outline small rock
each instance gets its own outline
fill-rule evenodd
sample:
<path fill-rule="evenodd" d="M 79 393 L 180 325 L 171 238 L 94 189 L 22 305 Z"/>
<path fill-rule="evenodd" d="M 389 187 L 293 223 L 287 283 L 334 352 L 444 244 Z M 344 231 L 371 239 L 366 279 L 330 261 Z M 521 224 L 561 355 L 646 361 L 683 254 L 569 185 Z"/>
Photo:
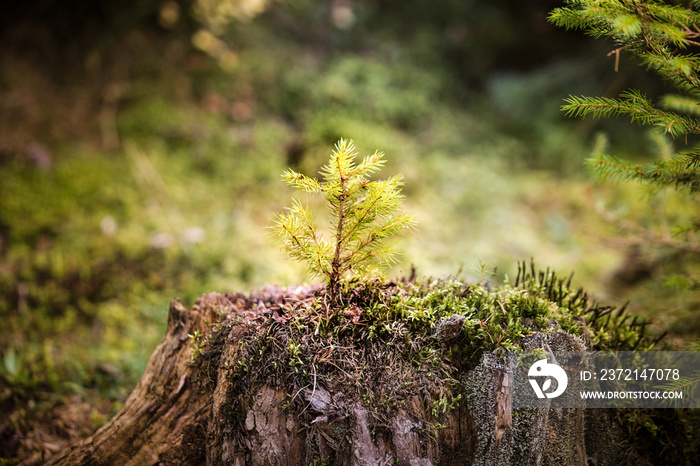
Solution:
<path fill-rule="evenodd" d="M 461 333 L 466 317 L 461 315 L 454 315 L 446 319 L 443 319 L 438 326 L 435 332 L 435 337 L 445 345 L 449 345 L 455 342 Z"/>

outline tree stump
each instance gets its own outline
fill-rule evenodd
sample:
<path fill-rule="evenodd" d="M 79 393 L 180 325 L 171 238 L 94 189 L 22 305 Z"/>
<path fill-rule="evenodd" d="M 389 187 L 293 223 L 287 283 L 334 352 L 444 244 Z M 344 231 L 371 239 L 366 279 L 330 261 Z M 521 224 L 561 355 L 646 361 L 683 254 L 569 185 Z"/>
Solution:
<path fill-rule="evenodd" d="M 456 406 L 436 415 L 419 396 L 404 400 L 383 425 L 377 425 L 370 407 L 348 389 L 327 390 L 320 382 L 290 394 L 291 388 L 261 383 L 237 393 L 230 369 L 242 364 L 240 340 L 255 334 L 266 320 L 275 319 L 286 325 L 279 309 L 280 300 L 300 302 L 311 297 L 319 289 L 310 287 L 282 290 L 267 287 L 248 296 L 209 294 L 202 296 L 190 310 L 176 299 L 170 305 L 167 334 L 153 354 L 143 376 L 119 413 L 91 437 L 46 461 L 38 457 L 29 458 L 21 464 L 78 465 L 295 465 L 322 464 L 347 465 L 485 465 L 532 464 L 586 465 L 588 453 L 611 440 L 600 433 L 595 439 L 596 445 L 586 444 L 584 410 L 531 410 L 514 414 L 508 397 L 509 375 L 498 358 L 488 354 L 473 369 L 458 375 L 468 395 Z M 221 340 L 225 342 L 212 360 L 193 359 L 193 345 L 189 335 L 209 333 L 217 325 L 226 331 Z M 527 338 L 546 338 L 550 345 L 579 345 L 572 337 L 560 332 L 556 336 L 539 334 Z M 617 461 L 608 448 L 606 458 L 598 458 L 598 465 Z"/>

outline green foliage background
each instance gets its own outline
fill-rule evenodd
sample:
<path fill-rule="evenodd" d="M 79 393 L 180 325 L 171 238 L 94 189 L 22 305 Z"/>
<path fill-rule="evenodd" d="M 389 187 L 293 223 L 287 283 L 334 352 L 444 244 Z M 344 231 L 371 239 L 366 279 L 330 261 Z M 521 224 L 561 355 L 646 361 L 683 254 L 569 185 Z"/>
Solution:
<path fill-rule="evenodd" d="M 302 266 L 289 261 L 265 232 L 270 217 L 286 205 L 292 194 L 279 177 L 287 167 L 315 177 L 338 138 L 354 138 L 360 153 L 386 152 L 386 173 L 404 173 L 407 210 L 416 214 L 418 231 L 400 242 L 402 258 L 391 274 L 402 275 L 414 264 L 421 276 L 443 277 L 463 269 L 468 277 L 479 259 L 497 267 L 499 274 L 514 276 L 518 261 L 532 257 L 564 274 L 576 272 L 575 283 L 586 286 L 599 300 L 619 304 L 631 299 L 630 311 L 655 321 L 654 333 L 670 330 L 670 343 L 682 344 L 700 334 L 697 294 L 667 286 L 662 277 L 679 270 L 697 270 L 697 257 L 631 248 L 636 233 L 624 224 L 655 225 L 664 217 L 695 212 L 696 206 L 670 192 L 645 199 L 636 185 L 595 184 L 583 165 L 601 131 L 607 138 L 609 151 L 632 160 L 647 160 L 668 140 L 652 139 L 623 121 L 570 121 L 559 110 L 566 95 L 613 95 L 628 87 L 640 87 L 653 97 L 664 87 L 624 60 L 616 74 L 606 45 L 549 26 L 545 16 L 558 2 L 447 2 L 426 12 L 425 2 L 353 2 L 351 24 L 335 21 L 329 2 L 303 0 L 273 3 L 262 16 L 232 22 L 216 36 L 197 35 L 201 24 L 191 19 L 189 2 L 131 5 L 120 16 L 101 10 L 105 31 L 84 30 L 60 53 L 64 61 L 42 61 L 44 43 L 20 32 L 37 24 L 17 14 L 17 28 L 1 37 L 8 47 L 0 69 L 0 80 L 13 92 L 0 94 L 10 112 L 0 118 L 0 294 L 0 411 L 31 403 L 49 403 L 71 394 L 110 400 L 114 412 L 143 373 L 147 359 L 163 335 L 169 299 L 178 296 L 190 303 L 204 291 L 244 292 L 267 283 L 289 285 L 308 282 Z M 167 7 L 180 11 L 174 24 L 163 20 Z M 19 46 L 35 41 L 34 55 Z"/>

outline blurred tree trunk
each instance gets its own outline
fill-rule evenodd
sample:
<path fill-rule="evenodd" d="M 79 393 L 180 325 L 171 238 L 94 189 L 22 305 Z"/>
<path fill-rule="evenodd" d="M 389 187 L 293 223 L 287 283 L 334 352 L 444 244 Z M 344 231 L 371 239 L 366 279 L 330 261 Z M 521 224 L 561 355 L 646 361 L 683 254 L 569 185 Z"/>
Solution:
<path fill-rule="evenodd" d="M 583 410 L 534 410 L 513 416 L 508 395 L 509 375 L 492 359 L 487 358 L 465 377 L 478 382 L 483 389 L 439 418 L 434 418 L 421 399 L 409 399 L 385 426 L 372 425 L 366 404 L 341 392 L 330 393 L 319 386 L 306 388 L 301 395 L 306 407 L 300 412 L 286 406 L 288 398 L 284 390 L 265 385 L 256 387 L 248 393 L 234 393 L 227 368 L 236 365 L 240 338 L 256 324 L 229 316 L 236 324 L 231 326 L 216 374 L 212 374 L 192 364 L 190 334 L 207 332 L 220 315 L 222 296 L 211 294 L 204 297 L 190 310 L 177 300 L 171 303 L 166 336 L 152 356 L 143 376 L 120 413 L 88 439 L 48 460 L 34 456 L 21 464 L 80 465 L 303 465 L 319 463 L 341 465 L 400 465 L 540 464 L 586 465 L 586 451 Z M 444 425 L 429 438 L 425 433 L 438 423 Z M 607 462 L 601 457 L 597 464 L 611 463 L 614 455 L 608 455 Z M 202 383 L 204 377 L 213 383 Z"/>

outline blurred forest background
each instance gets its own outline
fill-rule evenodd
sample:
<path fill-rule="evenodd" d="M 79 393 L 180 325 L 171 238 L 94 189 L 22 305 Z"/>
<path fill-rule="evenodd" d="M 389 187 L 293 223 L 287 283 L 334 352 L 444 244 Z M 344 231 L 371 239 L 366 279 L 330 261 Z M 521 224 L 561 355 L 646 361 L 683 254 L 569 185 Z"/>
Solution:
<path fill-rule="evenodd" d="M 585 167 L 585 159 L 606 144 L 609 153 L 640 161 L 658 158 L 675 142 L 623 120 L 569 120 L 559 109 L 569 94 L 615 96 L 627 88 L 638 88 L 651 96 L 662 95 L 665 85 L 623 54 L 617 73 L 608 53 L 614 46 L 551 26 L 546 17 L 561 1 L 446 0 L 438 4 L 414 0 L 135 0 L 117 1 L 41 0 L 6 4 L 0 17 L 0 414 L 0 459 L 22 454 L 31 435 L 50 452 L 62 446 L 48 441 L 85 435 L 116 413 L 144 370 L 149 356 L 164 334 L 169 300 L 179 296 L 189 305 L 203 292 L 246 292 L 267 283 L 285 286 L 309 282 L 303 268 L 284 257 L 266 229 L 273 214 L 288 205 L 292 194 L 279 177 L 287 167 L 315 176 L 340 137 L 354 139 L 362 155 L 384 150 L 389 163 L 380 176 L 404 173 L 407 208 L 417 216 L 418 230 L 398 243 L 403 257 L 389 276 L 405 275 L 414 264 L 419 276 L 442 277 L 460 272 L 468 279 L 480 260 L 497 269 L 501 280 L 513 275 L 518 261 L 530 259 L 568 275 L 603 302 L 629 304 L 630 311 L 653 322 L 652 333 L 669 332 L 664 342 L 678 349 L 700 335 L 698 292 L 674 286 L 674 277 L 698 272 L 698 249 L 673 247 L 672 220 L 697 211 L 695 205 L 670 191 L 649 196 L 636 184 L 597 183 Z"/>

